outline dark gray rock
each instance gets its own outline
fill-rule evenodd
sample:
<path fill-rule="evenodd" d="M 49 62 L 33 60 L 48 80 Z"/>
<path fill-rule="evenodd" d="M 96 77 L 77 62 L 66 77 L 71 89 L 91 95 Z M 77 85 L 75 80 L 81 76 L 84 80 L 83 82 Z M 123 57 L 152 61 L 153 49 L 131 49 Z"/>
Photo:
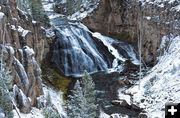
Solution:
<path fill-rule="evenodd" d="M 148 117 L 147 113 L 140 113 L 138 117 L 139 118 L 148 118 Z"/>

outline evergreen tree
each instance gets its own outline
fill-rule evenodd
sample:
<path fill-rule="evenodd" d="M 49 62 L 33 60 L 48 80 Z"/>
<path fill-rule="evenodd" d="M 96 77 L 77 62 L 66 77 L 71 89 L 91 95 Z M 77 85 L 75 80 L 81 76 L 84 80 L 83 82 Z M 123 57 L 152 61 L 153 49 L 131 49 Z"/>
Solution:
<path fill-rule="evenodd" d="M 18 8 L 19 8 L 24 11 L 28 13 L 29 13 L 28 9 L 29 11 L 29 0 L 17 0 L 17 4 Z"/>
<path fill-rule="evenodd" d="M 58 111 L 56 110 L 58 109 L 55 109 L 52 103 L 50 94 L 48 93 L 46 98 L 47 102 L 47 106 L 43 108 L 43 114 L 45 118 L 61 118 L 61 117 Z"/>
<path fill-rule="evenodd" d="M 70 13 L 70 15 L 74 13 L 74 9 L 73 6 L 74 8 L 73 1 L 71 0 L 67 0 L 67 11 L 69 15 Z"/>
<path fill-rule="evenodd" d="M 87 104 L 86 103 L 87 107 L 87 113 L 89 117 L 90 118 L 95 118 L 97 115 L 97 110 L 96 112 L 97 108 L 96 101 L 96 96 L 95 85 L 92 78 L 88 73 L 86 70 L 84 73 L 83 82 L 83 86 L 84 84 L 83 89 L 84 97 L 85 97 Z"/>
<path fill-rule="evenodd" d="M 67 111 L 69 118 L 88 118 L 88 114 L 86 113 L 87 109 L 87 107 L 86 109 L 87 105 L 85 97 L 84 98 L 82 87 L 81 88 L 80 83 L 78 79 L 77 82 L 76 81 L 73 91 L 72 89 L 72 94 L 74 95 L 69 95 L 69 100 L 67 104 Z"/>
<path fill-rule="evenodd" d="M 11 97 L 9 91 L 11 88 L 12 90 L 12 76 L 10 75 L 10 71 L 8 70 L 3 62 L 2 58 L 2 54 L 1 56 L 0 69 L 0 106 L 3 110 L 5 114 L 8 118 L 13 118 L 13 112 L 12 114 L 13 106 L 13 105 L 11 101 Z"/>
<path fill-rule="evenodd" d="M 40 0 L 29 0 L 30 4 L 30 6 L 31 14 L 34 20 L 37 21 L 41 22 L 42 24 L 43 25 L 47 27 L 49 26 L 49 20 L 46 14 L 45 13 L 44 9 L 43 8 L 42 1 Z"/>

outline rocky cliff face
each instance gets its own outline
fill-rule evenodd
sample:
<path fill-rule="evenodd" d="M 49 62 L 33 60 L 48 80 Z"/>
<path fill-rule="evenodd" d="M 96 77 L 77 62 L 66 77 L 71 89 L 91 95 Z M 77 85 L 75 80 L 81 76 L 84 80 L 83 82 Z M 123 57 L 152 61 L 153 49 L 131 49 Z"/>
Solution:
<path fill-rule="evenodd" d="M 143 38 L 142 39 L 142 55 L 146 63 L 154 63 L 156 60 L 157 54 L 157 50 L 160 44 L 162 36 L 171 33 L 177 34 L 179 25 L 178 23 L 179 13 L 176 9 L 175 6 L 177 5 L 177 1 L 175 0 L 171 3 L 168 1 L 166 1 L 155 4 L 154 3 L 149 1 L 149 3 L 147 2 L 142 3 L 137 0 L 136 1 L 130 0 L 100 0 L 100 3 L 97 9 L 90 15 L 83 20 L 83 23 L 91 29 L 91 30 L 101 32 L 106 35 L 111 35 L 109 36 L 115 37 L 133 44 L 137 45 L 139 37 Z"/>
<path fill-rule="evenodd" d="M 22 11 L 17 8 L 16 4 L 16 0 L 1 0 L 0 3 L 0 41 L 1 45 L 0 46 L 1 52 L 3 52 L 3 58 L 10 69 L 13 77 L 14 91 L 14 96 L 18 104 L 21 111 L 26 113 L 30 111 L 30 107 L 34 105 L 36 105 L 36 98 L 42 94 L 43 94 L 41 82 L 41 70 L 39 66 L 40 63 L 43 58 L 44 50 L 44 45 L 46 37 L 45 38 L 45 33 L 44 29 L 40 26 L 40 23 L 34 21 L 29 17 Z"/>

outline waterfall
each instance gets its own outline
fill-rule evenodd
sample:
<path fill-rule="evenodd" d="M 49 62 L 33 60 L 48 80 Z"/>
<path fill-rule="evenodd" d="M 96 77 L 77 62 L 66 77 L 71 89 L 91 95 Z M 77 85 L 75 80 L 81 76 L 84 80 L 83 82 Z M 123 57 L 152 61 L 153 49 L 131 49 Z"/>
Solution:
<path fill-rule="evenodd" d="M 110 37 L 104 36 L 97 32 L 91 32 L 87 27 L 80 23 L 74 21 L 70 21 L 65 17 L 62 15 L 53 12 L 50 8 L 50 6 L 54 6 L 52 4 L 48 4 L 45 0 L 43 4 L 45 8 L 49 8 L 46 11 L 50 19 L 51 23 L 54 27 L 55 40 L 51 51 L 51 56 L 50 60 L 64 75 L 77 77 L 78 76 L 82 76 L 85 70 L 90 73 L 92 73 L 102 71 L 122 71 L 123 69 L 123 65 L 126 60 L 130 60 L 133 64 L 138 65 L 139 65 L 139 62 L 138 57 L 133 48 L 130 44 L 121 41 Z"/>
<path fill-rule="evenodd" d="M 105 62 L 103 57 L 99 52 L 95 45 L 95 44 L 90 36 L 87 32 L 82 29 L 72 25 L 68 25 L 70 26 L 65 26 L 56 28 L 55 33 L 56 37 L 56 41 L 53 48 L 53 52 L 51 61 L 55 63 L 58 67 L 60 69 L 63 71 L 65 75 L 69 76 L 70 75 L 76 76 L 80 75 L 86 70 L 89 72 L 94 72 L 98 71 L 105 70 L 108 68 L 107 63 Z"/>
<path fill-rule="evenodd" d="M 139 64 L 136 54 L 132 46 L 124 42 L 105 36 L 104 36 L 99 33 L 94 33 L 88 30 L 88 28 L 78 23 L 74 23 L 66 22 L 65 26 L 61 24 L 65 23 L 64 21 L 62 21 L 58 22 L 57 20 L 52 20 L 55 27 L 55 42 L 53 48 L 51 62 L 53 62 L 56 66 L 61 71 L 67 76 L 81 76 L 84 72 L 84 70 L 86 70 L 90 73 L 92 73 L 100 71 L 108 71 L 108 69 L 117 68 L 122 68 L 122 64 L 127 60 L 131 60 L 135 65 Z"/>

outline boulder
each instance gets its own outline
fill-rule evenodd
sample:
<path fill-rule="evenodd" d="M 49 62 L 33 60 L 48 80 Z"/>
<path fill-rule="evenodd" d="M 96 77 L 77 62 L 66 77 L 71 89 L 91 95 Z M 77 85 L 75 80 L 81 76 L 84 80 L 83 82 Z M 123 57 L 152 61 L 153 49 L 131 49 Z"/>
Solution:
<path fill-rule="evenodd" d="M 147 113 L 140 113 L 138 117 L 139 118 L 148 118 L 148 117 Z"/>
<path fill-rule="evenodd" d="M 130 105 L 126 100 L 122 99 L 117 99 L 119 100 L 113 100 L 112 99 L 111 104 L 119 107 L 125 107 L 132 110 L 137 111 L 141 111 L 142 109 L 136 105 L 131 103 Z"/>
<path fill-rule="evenodd" d="M 111 101 L 112 104 L 118 106 L 127 107 L 131 106 L 125 101 L 127 100 L 115 100 Z"/>
<path fill-rule="evenodd" d="M 19 106 L 20 111 L 24 113 L 29 113 L 31 110 L 31 103 L 24 93 L 23 94 L 22 90 L 19 90 L 18 97 L 17 98 L 17 102 Z"/>

